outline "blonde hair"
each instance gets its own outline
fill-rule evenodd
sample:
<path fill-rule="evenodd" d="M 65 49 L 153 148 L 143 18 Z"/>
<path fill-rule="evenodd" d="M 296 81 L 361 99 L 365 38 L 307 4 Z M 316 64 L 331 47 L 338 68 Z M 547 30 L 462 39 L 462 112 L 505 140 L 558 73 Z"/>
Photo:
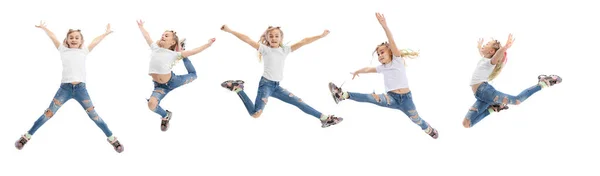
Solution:
<path fill-rule="evenodd" d="M 262 35 L 261 35 L 259 40 L 258 41 L 259 44 L 264 44 L 262 45 L 270 46 L 270 44 L 268 40 L 266 39 L 269 33 L 274 30 L 279 30 L 281 34 L 281 38 L 283 39 L 284 34 L 282 30 L 281 30 L 279 26 L 275 27 L 271 26 L 269 26 Z M 260 63 L 262 60 L 262 55 L 259 50 L 258 57 Z M 282 42 L 281 41 L 279 46 L 282 47 L 284 46 Z"/>
<path fill-rule="evenodd" d="M 500 53 L 504 55 L 502 59 L 496 64 L 491 74 L 489 75 L 488 80 L 489 81 L 491 81 L 495 79 L 500 73 L 504 67 L 506 63 L 506 52 L 502 53 Z M 495 51 L 496 52 L 502 47 L 500 42 L 498 40 L 494 40 L 494 44 L 492 46 Z M 494 54 L 498 54 L 499 53 L 494 53 Z"/>
<path fill-rule="evenodd" d="M 402 58 L 405 65 L 406 67 L 406 60 L 405 62 L 404 58 L 409 58 L 413 59 L 417 57 L 419 57 L 420 52 L 419 51 L 415 51 L 411 49 L 399 49 L 400 51 L 400 57 Z M 380 54 L 377 52 L 378 48 L 382 46 L 386 46 L 389 51 L 390 55 L 390 57 L 393 57 L 393 53 L 391 51 L 391 47 L 390 49 L 389 44 L 388 42 L 384 42 L 377 46 L 374 52 L 375 54 L 376 52 L 378 56 Z"/>
<path fill-rule="evenodd" d="M 173 30 L 167 30 L 164 32 L 171 32 L 173 35 L 173 40 L 175 40 L 175 44 L 167 48 L 173 51 L 179 52 L 181 49 L 181 47 L 179 43 L 179 39 L 176 32 Z M 177 59 L 171 63 L 171 68 L 175 66 L 178 61 L 183 59 L 183 55 L 182 57 L 181 53 L 178 53 L 177 55 Z"/>
<path fill-rule="evenodd" d="M 79 29 L 69 29 L 65 38 L 63 41 L 63 45 L 69 47 L 70 49 L 70 46 L 67 41 L 70 34 L 76 32 L 78 32 L 79 33 L 81 38 L 81 42 L 79 48 L 82 48 L 84 40 L 82 33 L 81 35 L 81 30 Z"/>
<path fill-rule="evenodd" d="M 173 50 L 171 51 L 176 51 L 176 48 L 178 51 L 179 45 L 179 39 L 176 32 L 173 30 L 167 30 L 164 32 L 171 32 L 173 35 L 173 40 L 175 40 L 175 44 L 169 47 L 168 49 Z"/>

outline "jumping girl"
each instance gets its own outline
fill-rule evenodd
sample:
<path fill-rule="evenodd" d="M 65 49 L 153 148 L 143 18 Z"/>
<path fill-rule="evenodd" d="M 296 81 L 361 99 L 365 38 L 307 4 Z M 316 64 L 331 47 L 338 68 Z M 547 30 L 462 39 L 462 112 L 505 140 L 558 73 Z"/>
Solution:
<path fill-rule="evenodd" d="M 282 82 L 285 60 L 289 54 L 306 45 L 326 36 L 330 32 L 326 30 L 320 35 L 306 38 L 290 46 L 283 45 L 282 41 L 284 36 L 280 27 L 275 27 L 269 26 L 261 36 L 258 42 L 252 41 L 248 36 L 232 30 L 228 26 L 223 25 L 220 30 L 230 33 L 251 46 L 259 52 L 259 61 L 264 61 L 264 69 L 263 74 L 260 80 L 257 94 L 254 104 L 244 91 L 244 81 L 240 80 L 229 80 L 222 83 L 221 86 L 229 90 L 236 92 L 244 104 L 248 112 L 252 117 L 257 118 L 262 114 L 269 97 L 273 97 L 297 107 L 304 112 L 313 116 L 321 121 L 321 127 L 324 128 L 340 123 L 344 118 L 323 114 L 316 110 L 304 102 L 298 97 L 279 85 L 281 80 Z"/>
<path fill-rule="evenodd" d="M 413 102 L 411 92 L 409 88 L 405 67 L 405 58 L 417 57 L 420 53 L 408 50 L 399 50 L 389 29 L 383 14 L 376 13 L 376 17 L 383 28 L 388 39 L 388 41 L 377 46 L 375 51 L 378 56 L 378 60 L 382 65 L 375 67 L 366 67 L 353 72 L 353 79 L 363 73 L 379 73 L 383 74 L 385 88 L 387 93 L 379 94 L 367 94 L 351 92 L 345 92 L 333 83 L 329 83 L 329 88 L 336 103 L 348 99 L 358 102 L 364 102 L 378 105 L 382 107 L 397 109 L 409 116 L 413 123 L 417 124 L 426 133 L 436 140 L 438 137 L 438 133 L 436 129 L 432 127 L 420 117 Z"/>
<path fill-rule="evenodd" d="M 151 96 L 148 100 L 148 106 L 150 110 L 161 116 L 161 131 L 167 131 L 169 127 L 169 122 L 172 117 L 172 112 L 168 110 L 164 110 L 159 104 L 162 99 L 171 91 L 181 86 L 189 83 L 195 80 L 197 77 L 196 71 L 188 57 L 199 53 L 209 47 L 215 42 L 215 38 L 210 39 L 207 44 L 188 51 L 185 50 L 185 38 L 180 42 L 175 31 L 168 30 L 163 33 L 160 40 L 153 42 L 147 31 L 143 27 L 144 22 L 140 20 L 137 23 L 139 28 L 152 51 L 149 68 L 149 74 L 152 78 L 154 83 L 154 90 Z M 184 65 L 187 70 L 188 74 L 182 75 L 175 75 L 172 70 L 172 68 L 179 59 L 183 61 Z"/>
<path fill-rule="evenodd" d="M 474 94 L 476 101 L 469 110 L 463 121 L 463 125 L 465 128 L 469 128 L 476 124 L 492 112 L 497 112 L 501 110 L 506 109 L 508 104 L 517 105 L 523 102 L 529 97 L 543 88 L 549 87 L 562 82 L 562 77 L 555 75 L 539 75 L 537 84 L 526 89 L 516 96 L 506 94 L 496 90 L 488 81 L 491 81 L 498 76 L 506 63 L 506 52 L 512 45 L 514 40 L 511 33 L 509 35 L 505 46 L 501 46 L 500 42 L 496 40 L 489 41 L 488 43 L 479 49 L 482 57 L 478 62 L 472 76 L 470 85 Z M 479 46 L 484 42 L 481 38 L 479 41 Z"/>
<path fill-rule="evenodd" d="M 71 99 L 75 99 L 86 111 L 90 119 L 95 122 L 98 127 L 103 131 L 106 136 L 108 141 L 118 153 L 121 153 L 124 149 L 103 120 L 97 113 L 86 88 L 86 63 L 87 55 L 108 35 L 113 33 L 108 23 L 105 33 L 97 37 L 90 43 L 88 47 L 83 46 L 84 40 L 80 30 L 69 29 L 65 38 L 62 43 L 57 39 L 54 33 L 47 29 L 45 22 L 41 22 L 36 27 L 44 30 L 60 53 L 63 67 L 61 83 L 59 88 L 49 106 L 41 116 L 36 120 L 31 129 L 21 136 L 15 143 L 16 148 L 21 150 L 24 146 L 31 138 L 34 133 L 47 121 L 54 116 L 57 112 L 65 103 Z"/>

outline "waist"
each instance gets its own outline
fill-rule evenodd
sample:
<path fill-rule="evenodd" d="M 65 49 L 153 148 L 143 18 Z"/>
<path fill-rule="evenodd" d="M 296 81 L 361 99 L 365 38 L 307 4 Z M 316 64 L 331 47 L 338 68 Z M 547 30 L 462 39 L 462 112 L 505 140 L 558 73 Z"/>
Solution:
<path fill-rule="evenodd" d="M 406 94 L 410 92 L 410 90 L 407 86 L 407 88 L 401 88 L 388 91 L 389 92 L 397 94 Z"/>
<path fill-rule="evenodd" d="M 172 73 L 165 74 L 151 73 L 150 75 L 152 78 L 154 82 L 161 84 L 166 84 L 172 77 L 174 73 L 170 72 Z"/>

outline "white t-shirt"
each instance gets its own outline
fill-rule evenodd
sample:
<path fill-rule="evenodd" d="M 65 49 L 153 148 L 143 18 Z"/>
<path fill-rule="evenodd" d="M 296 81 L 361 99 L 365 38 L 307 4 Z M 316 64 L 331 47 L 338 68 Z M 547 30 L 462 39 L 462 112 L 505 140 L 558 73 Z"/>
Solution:
<path fill-rule="evenodd" d="M 495 67 L 496 66 L 491 63 L 491 59 L 489 58 L 481 58 L 477 64 L 477 65 L 473 73 L 471 80 L 470 85 L 474 85 L 480 83 L 488 81 L 488 79 L 490 75 L 493 71 Z"/>
<path fill-rule="evenodd" d="M 171 50 L 159 47 L 156 43 L 152 43 L 150 47 L 152 51 L 151 56 L 149 67 L 149 74 L 167 74 L 171 73 L 173 67 L 178 59 L 182 59 L 181 53 L 180 52 L 176 52 Z"/>
<path fill-rule="evenodd" d="M 69 48 L 63 45 L 65 44 L 61 44 L 58 48 L 61 57 L 63 70 L 62 75 L 61 83 L 82 82 L 86 82 L 86 64 L 87 54 L 90 52 L 86 46 L 82 46 L 82 48 Z"/>
<path fill-rule="evenodd" d="M 262 54 L 262 59 L 264 63 L 264 67 L 263 76 L 269 80 L 274 81 L 281 81 L 283 78 L 283 72 L 286 58 L 289 53 L 291 53 L 291 46 L 286 46 L 274 48 L 261 44 L 260 45 L 258 51 Z"/>
<path fill-rule="evenodd" d="M 395 56 L 393 56 L 393 58 L 391 62 L 387 64 L 383 64 L 376 67 L 376 72 L 379 73 L 383 74 L 384 78 L 384 83 L 386 92 L 402 88 L 408 88 L 408 81 L 403 58 Z"/>

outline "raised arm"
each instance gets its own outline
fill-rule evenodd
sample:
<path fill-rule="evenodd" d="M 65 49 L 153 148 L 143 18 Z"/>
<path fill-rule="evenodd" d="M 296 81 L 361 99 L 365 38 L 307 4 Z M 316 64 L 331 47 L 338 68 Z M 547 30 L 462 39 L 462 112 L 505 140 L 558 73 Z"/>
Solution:
<path fill-rule="evenodd" d="M 110 27 L 110 24 L 107 24 L 105 33 L 104 33 L 101 35 L 97 37 L 89 44 L 88 49 L 91 52 L 105 37 L 113 32 Z"/>
<path fill-rule="evenodd" d="M 328 35 L 329 34 L 329 30 L 325 30 L 321 35 L 314 36 L 305 38 L 299 42 L 294 44 L 291 46 L 291 50 L 292 52 L 297 50 L 298 49 L 303 46 L 311 43 Z"/>
<path fill-rule="evenodd" d="M 238 32 L 231 30 L 227 25 L 223 25 L 221 28 L 221 30 L 232 34 L 238 38 L 251 46 L 257 50 L 259 49 L 259 43 L 252 40 L 247 36 Z"/>
<path fill-rule="evenodd" d="M 148 45 L 151 46 L 153 42 L 149 34 L 145 29 L 143 26 L 144 22 L 142 20 L 138 20 L 137 22 L 138 26 Z"/>
<path fill-rule="evenodd" d="M 398 48 L 395 42 L 392 34 L 387 25 L 387 23 L 383 14 L 379 13 L 376 13 L 376 17 L 383 28 L 385 32 L 388 39 L 389 46 L 391 50 L 393 55 L 397 57 L 400 57 L 402 53 L 401 52 Z"/>
<path fill-rule="evenodd" d="M 375 67 L 365 67 L 363 68 L 362 68 L 352 73 L 353 75 L 352 79 L 353 79 L 357 76 L 359 76 L 359 74 L 366 73 L 375 73 L 377 72 Z"/>
<path fill-rule="evenodd" d="M 185 50 L 181 52 L 181 54 L 183 58 L 187 58 L 188 57 L 199 53 L 211 46 L 215 41 L 217 39 L 213 38 L 206 43 L 206 44 L 199 47 L 195 48 L 191 50 Z"/>
<path fill-rule="evenodd" d="M 512 34 L 509 34 L 506 44 L 496 51 L 494 55 L 491 59 L 491 64 L 495 65 L 499 62 L 501 61 L 501 60 L 504 56 L 506 51 L 511 47 L 514 40 L 512 36 Z"/>
<path fill-rule="evenodd" d="M 43 29 L 48 36 L 52 41 L 56 48 L 58 48 L 60 46 L 61 42 L 58 41 L 54 33 L 50 31 L 50 30 L 46 28 L 46 26 L 45 22 L 41 21 L 40 20 L 40 24 L 35 26 L 35 27 Z"/>

